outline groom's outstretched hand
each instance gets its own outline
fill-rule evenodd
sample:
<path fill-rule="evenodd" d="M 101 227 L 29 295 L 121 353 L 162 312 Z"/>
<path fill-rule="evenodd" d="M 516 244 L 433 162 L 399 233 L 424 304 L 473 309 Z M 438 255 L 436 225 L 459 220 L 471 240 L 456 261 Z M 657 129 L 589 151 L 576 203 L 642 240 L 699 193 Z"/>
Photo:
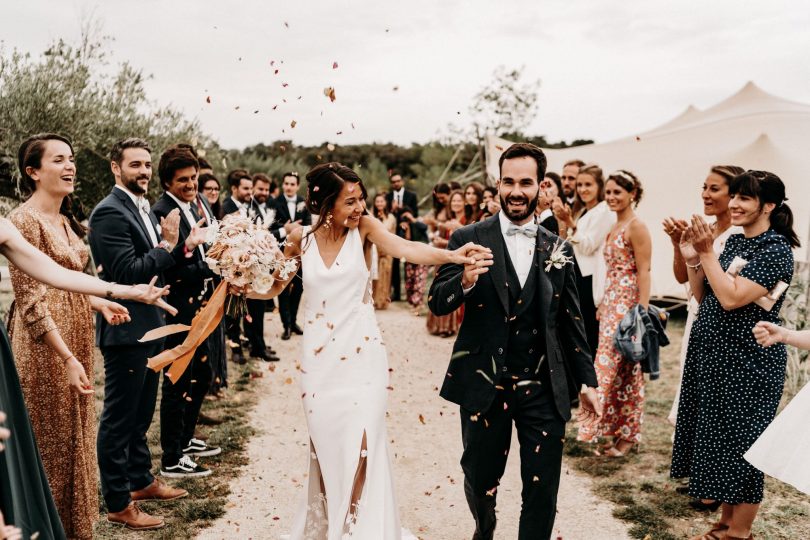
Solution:
<path fill-rule="evenodd" d="M 470 251 L 465 254 L 467 259 L 464 263 L 464 270 L 462 276 L 462 287 L 467 289 L 473 286 L 477 281 L 480 275 L 488 272 L 490 266 L 494 263 L 491 249 L 471 243 L 464 246 L 461 250 L 469 247 Z"/>
<path fill-rule="evenodd" d="M 580 393 L 580 410 L 577 416 L 577 420 L 586 426 L 594 425 L 601 419 L 602 413 L 602 406 L 599 401 L 596 389 L 591 387 L 585 387 Z"/>

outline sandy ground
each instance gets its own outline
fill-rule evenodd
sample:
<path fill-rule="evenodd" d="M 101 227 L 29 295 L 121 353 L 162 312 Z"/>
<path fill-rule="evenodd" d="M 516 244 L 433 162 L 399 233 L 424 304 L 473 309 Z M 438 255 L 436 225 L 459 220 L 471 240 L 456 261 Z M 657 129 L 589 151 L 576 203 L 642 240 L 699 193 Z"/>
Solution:
<path fill-rule="evenodd" d="M 462 450 L 457 406 L 441 399 L 437 392 L 450 356 L 453 341 L 428 335 L 425 329 L 425 318 L 412 315 L 401 303 L 377 314 L 388 350 L 392 389 L 389 400 L 388 425 L 402 524 L 423 540 L 459 540 L 472 538 L 474 527 L 463 493 L 463 478 L 459 463 Z M 269 340 L 282 358 L 271 373 L 267 364 L 260 366 L 264 376 L 256 381 L 261 397 L 250 422 L 260 433 L 249 442 L 250 464 L 232 484 L 226 515 L 198 537 L 213 540 L 239 538 L 276 539 L 287 532 L 301 498 L 309 456 L 306 431 L 295 366 L 301 343 L 300 336 L 286 342 L 278 339 L 281 329 L 277 314 L 269 314 L 266 329 Z M 591 481 L 564 464 L 556 524 L 557 537 L 565 540 L 612 539 L 628 538 L 626 526 L 611 516 L 612 505 L 596 497 L 590 490 Z M 515 453 L 509 461 L 498 495 L 499 522 L 495 538 L 516 539 L 520 500 L 519 461 Z M 513 449 L 519 448 L 513 436 Z"/>

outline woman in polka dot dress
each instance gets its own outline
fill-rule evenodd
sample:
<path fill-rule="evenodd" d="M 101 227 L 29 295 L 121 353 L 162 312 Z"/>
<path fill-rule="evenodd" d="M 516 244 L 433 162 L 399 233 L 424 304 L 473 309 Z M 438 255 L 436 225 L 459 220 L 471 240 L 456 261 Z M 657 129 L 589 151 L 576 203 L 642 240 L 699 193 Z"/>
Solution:
<path fill-rule="evenodd" d="M 732 198 L 729 207 L 733 224 L 743 227 L 744 233 L 731 236 L 719 258 L 713 253 L 711 228 L 696 214 L 684 236 L 698 254 L 686 261 L 691 289 L 700 304 L 699 314 L 690 336 L 682 383 L 671 469 L 672 478 L 689 478 L 689 493 L 692 497 L 722 501 L 722 516 L 710 532 L 694 538 L 708 540 L 724 538 L 730 540 L 753 538 L 751 528 L 763 496 L 763 474 L 745 461 L 743 455 L 774 418 L 784 384 L 786 352 L 782 343 L 766 349 L 757 343 L 751 330 L 760 320 L 777 322 L 784 295 L 778 284 L 790 284 L 793 271 L 792 248 L 800 245 L 793 227 L 793 214 L 786 203 L 784 184 L 776 175 L 760 171 L 748 171 L 734 178 L 730 191 Z M 733 263 L 742 267 L 734 278 L 726 272 Z"/>

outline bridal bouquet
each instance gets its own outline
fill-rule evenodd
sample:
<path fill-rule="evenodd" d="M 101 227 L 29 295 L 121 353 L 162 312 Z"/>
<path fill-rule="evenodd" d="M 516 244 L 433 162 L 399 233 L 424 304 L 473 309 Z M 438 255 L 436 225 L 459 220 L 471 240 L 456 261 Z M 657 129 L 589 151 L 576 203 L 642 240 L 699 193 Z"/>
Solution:
<path fill-rule="evenodd" d="M 243 289 L 248 288 L 262 295 L 269 291 L 274 282 L 273 274 L 278 270 L 281 278 L 286 281 L 291 273 L 296 272 L 297 266 L 296 260 L 283 258 L 278 242 L 261 219 L 254 221 L 237 213 L 226 216 L 221 222 L 213 222 L 209 228 L 206 242 L 211 245 L 206 254 L 206 262 L 211 270 L 222 277 L 224 281 L 236 288 Z M 246 311 L 245 297 L 240 295 L 230 295 L 227 311 L 229 316 L 238 317 Z"/>
<path fill-rule="evenodd" d="M 167 376 L 175 384 L 189 365 L 196 350 L 217 327 L 225 313 L 237 319 L 247 312 L 246 297 L 239 294 L 231 294 L 232 287 L 241 290 L 250 289 L 261 294 L 270 290 L 274 281 L 273 274 L 278 270 L 280 278 L 286 281 L 296 270 L 297 264 L 294 259 L 286 259 L 281 252 L 277 241 L 261 220 L 254 221 L 238 214 L 233 214 L 226 217 L 220 222 L 213 221 L 208 228 L 206 242 L 210 247 L 206 253 L 206 262 L 211 270 L 224 278 L 189 324 L 171 324 L 148 331 L 139 341 L 144 342 L 153 341 L 180 332 L 187 332 L 187 336 L 181 344 L 148 359 L 148 367 L 158 372 L 168 366 Z"/>

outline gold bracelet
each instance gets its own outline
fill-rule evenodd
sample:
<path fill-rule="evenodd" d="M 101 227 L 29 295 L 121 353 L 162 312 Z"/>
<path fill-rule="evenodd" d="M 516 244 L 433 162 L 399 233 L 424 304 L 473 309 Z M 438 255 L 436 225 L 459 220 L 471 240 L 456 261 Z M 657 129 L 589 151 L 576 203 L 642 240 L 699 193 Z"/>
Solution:
<path fill-rule="evenodd" d="M 71 358 L 75 358 L 75 356 L 74 354 L 70 354 L 68 357 L 62 358 L 59 359 L 63 361 L 63 364 L 68 362 Z"/>
<path fill-rule="evenodd" d="M 691 265 L 685 262 L 685 265 L 689 268 L 697 271 L 702 265 L 702 262 L 699 262 L 695 265 Z"/>

